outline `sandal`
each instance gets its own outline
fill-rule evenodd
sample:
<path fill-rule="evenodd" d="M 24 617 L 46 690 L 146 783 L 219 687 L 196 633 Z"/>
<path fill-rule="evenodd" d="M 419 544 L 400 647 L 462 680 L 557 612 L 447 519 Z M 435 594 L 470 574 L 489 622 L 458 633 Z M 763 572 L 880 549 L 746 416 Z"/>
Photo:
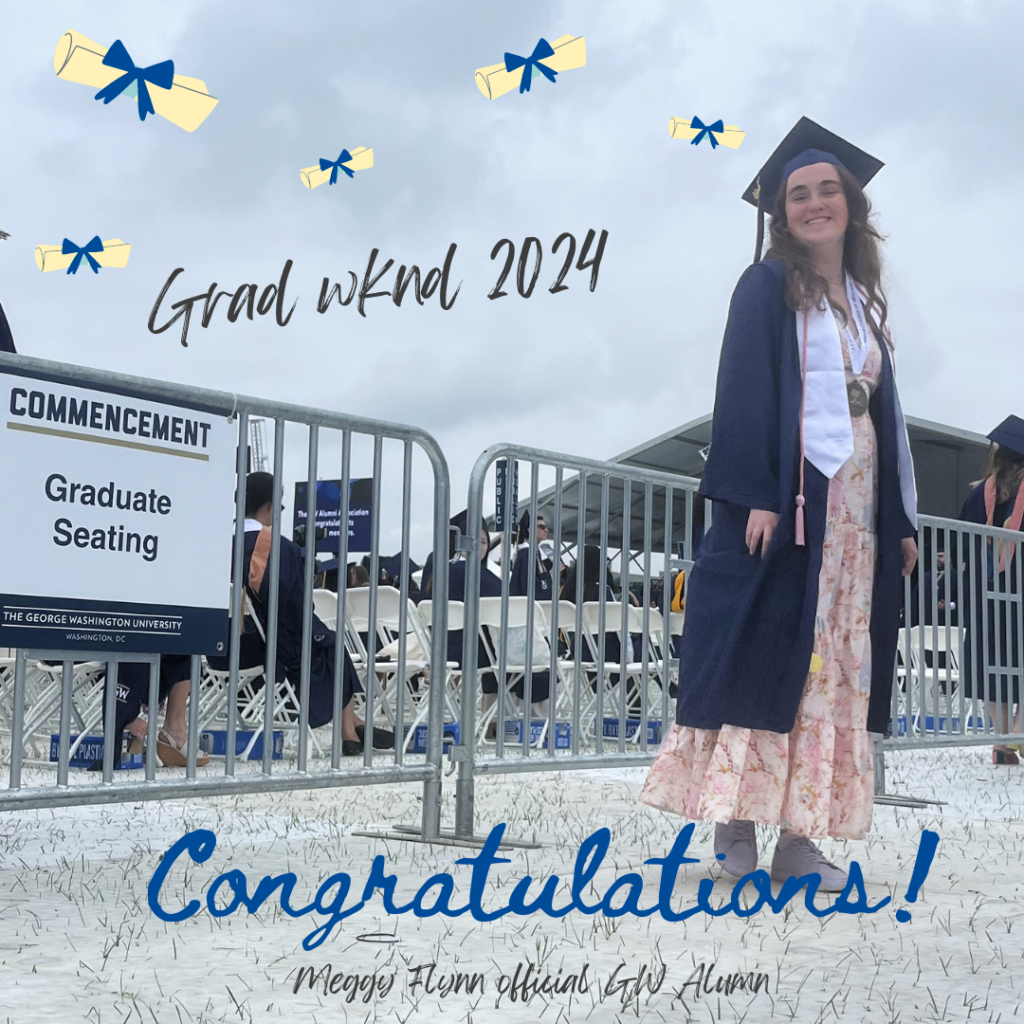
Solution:
<path fill-rule="evenodd" d="M 187 741 L 179 747 L 172 737 L 164 730 L 159 731 L 157 741 L 157 754 L 163 766 L 187 767 Z M 196 758 L 196 767 L 204 767 L 210 763 L 210 756 L 199 749 Z"/>
<path fill-rule="evenodd" d="M 1020 760 L 1016 752 L 1009 748 L 1010 747 L 994 747 L 992 753 L 992 763 L 996 765 L 1020 765 Z"/>

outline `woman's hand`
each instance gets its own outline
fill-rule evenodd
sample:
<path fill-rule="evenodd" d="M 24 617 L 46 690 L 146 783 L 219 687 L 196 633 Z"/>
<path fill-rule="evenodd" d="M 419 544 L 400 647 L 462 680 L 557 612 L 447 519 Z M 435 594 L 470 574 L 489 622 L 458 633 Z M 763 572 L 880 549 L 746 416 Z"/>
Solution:
<path fill-rule="evenodd" d="M 918 549 L 914 538 L 904 538 L 901 542 L 903 561 L 902 576 L 909 576 L 912 572 L 918 560 Z"/>
<path fill-rule="evenodd" d="M 769 511 L 756 509 L 752 509 L 749 513 L 745 539 L 749 553 L 755 555 L 760 544 L 762 557 L 766 554 L 771 538 L 778 524 L 779 514 Z"/>

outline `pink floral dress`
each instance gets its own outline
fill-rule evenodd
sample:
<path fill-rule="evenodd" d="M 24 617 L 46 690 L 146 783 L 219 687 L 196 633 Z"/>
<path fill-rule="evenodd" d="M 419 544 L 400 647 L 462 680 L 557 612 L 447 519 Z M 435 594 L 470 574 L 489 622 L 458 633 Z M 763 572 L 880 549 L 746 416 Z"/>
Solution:
<path fill-rule="evenodd" d="M 853 389 L 861 415 L 851 415 L 855 452 L 830 481 L 815 625 L 814 654 L 792 732 L 784 734 L 725 725 L 719 731 L 672 726 L 645 781 L 640 800 L 648 805 L 693 819 L 709 819 L 722 823 L 741 818 L 784 828 L 808 837 L 863 838 L 870 827 L 873 802 L 872 740 L 866 729 L 871 684 L 871 646 L 869 633 L 875 560 L 876 434 L 864 400 L 878 386 L 882 356 L 873 335 L 862 372 L 854 375 L 844 338 L 843 351 L 848 386 L 859 383 L 860 393 Z"/>

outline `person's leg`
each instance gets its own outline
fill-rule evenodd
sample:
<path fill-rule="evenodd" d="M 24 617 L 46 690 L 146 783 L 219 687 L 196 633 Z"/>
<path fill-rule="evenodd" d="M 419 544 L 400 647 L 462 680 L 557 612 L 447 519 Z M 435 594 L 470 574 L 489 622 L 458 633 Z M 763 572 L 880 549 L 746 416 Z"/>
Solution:
<path fill-rule="evenodd" d="M 163 724 L 158 735 L 157 754 L 166 766 L 184 767 L 187 763 L 186 758 L 189 740 L 186 715 L 191 685 L 191 660 L 189 656 L 168 655 L 160 658 L 160 697 L 166 701 Z M 209 763 L 209 755 L 197 750 L 196 765 L 202 767 Z"/>
<path fill-rule="evenodd" d="M 167 696 L 163 727 L 163 731 L 171 736 L 177 746 L 183 747 L 187 740 L 186 708 L 190 690 L 190 680 L 181 680 L 172 685 Z"/>
<path fill-rule="evenodd" d="M 354 702 L 351 698 L 342 710 L 342 739 L 354 742 L 358 742 L 359 738 L 355 726 L 364 724 L 356 715 L 354 709 Z"/>
<path fill-rule="evenodd" d="M 1019 764 L 1018 754 L 1014 747 L 1007 744 L 996 744 L 993 748 L 993 764 L 1015 765 Z M 1010 706 L 1004 702 L 989 710 L 998 731 L 1004 734 L 1010 732 Z M 1018 704 L 1017 712 L 1014 716 L 1015 724 L 1019 721 L 1020 708 Z"/>

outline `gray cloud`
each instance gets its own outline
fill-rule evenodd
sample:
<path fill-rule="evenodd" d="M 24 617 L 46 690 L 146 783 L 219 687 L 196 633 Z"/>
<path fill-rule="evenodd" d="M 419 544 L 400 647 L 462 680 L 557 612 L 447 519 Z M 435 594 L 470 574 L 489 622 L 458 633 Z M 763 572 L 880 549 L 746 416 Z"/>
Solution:
<path fill-rule="evenodd" d="M 1013 3 L 703 3 L 683 5 L 653 2 L 281 4 L 271 2 L 63 4 L 41 0 L 2 15 L 7 59 L 0 72 L 4 159 L 0 167 L 0 224 L 15 236 L 0 246 L 0 294 L 23 352 L 420 424 L 438 436 L 450 458 L 456 493 L 462 493 L 474 455 L 493 440 L 513 439 L 598 457 L 608 456 L 711 409 L 720 337 L 731 290 L 753 249 L 754 216 L 737 198 L 780 135 L 805 113 L 887 161 L 870 190 L 885 234 L 901 387 L 908 412 L 978 430 L 1020 406 L 1019 262 L 1022 75 L 1019 48 L 1024 9 Z M 50 59 L 58 37 L 69 26 L 106 44 L 121 36 L 139 64 L 172 57 L 181 73 L 202 77 L 221 104 L 191 136 L 157 118 L 140 125 L 128 101 L 94 103 L 90 89 L 56 80 Z M 145 330 L 150 308 L 171 269 L 185 267 L 171 300 L 208 288 L 275 281 L 288 257 L 295 261 L 289 292 L 300 304 L 285 330 L 266 318 L 227 324 L 222 306 L 206 331 L 194 321 L 187 351 L 173 329 L 155 338 Z M 450 241 L 458 243 L 454 275 L 463 288 L 452 311 L 372 299 L 363 319 L 352 308 L 314 311 L 321 280 L 362 272 L 370 252 L 425 269 L 442 261 Z M 491 103 L 478 94 L 472 69 L 565 32 L 587 35 L 588 66 Z M 34 244 L 95 235 L 128 239 L 134 246 L 129 269 L 71 277 L 38 273 L 31 259 Z M 545 258 L 534 297 L 487 300 L 498 269 L 488 256 L 498 238 L 542 240 Z M 589 227 L 610 231 L 598 289 L 573 269 L 560 296 L 547 292 L 561 261 L 549 252 L 556 235 L 568 229 L 581 242 Z M 694 115 L 739 124 L 749 135 L 740 150 L 696 148 L 668 139 L 668 117 Z M 298 169 L 356 144 L 374 146 L 374 170 L 310 192 L 299 184 Z"/>

